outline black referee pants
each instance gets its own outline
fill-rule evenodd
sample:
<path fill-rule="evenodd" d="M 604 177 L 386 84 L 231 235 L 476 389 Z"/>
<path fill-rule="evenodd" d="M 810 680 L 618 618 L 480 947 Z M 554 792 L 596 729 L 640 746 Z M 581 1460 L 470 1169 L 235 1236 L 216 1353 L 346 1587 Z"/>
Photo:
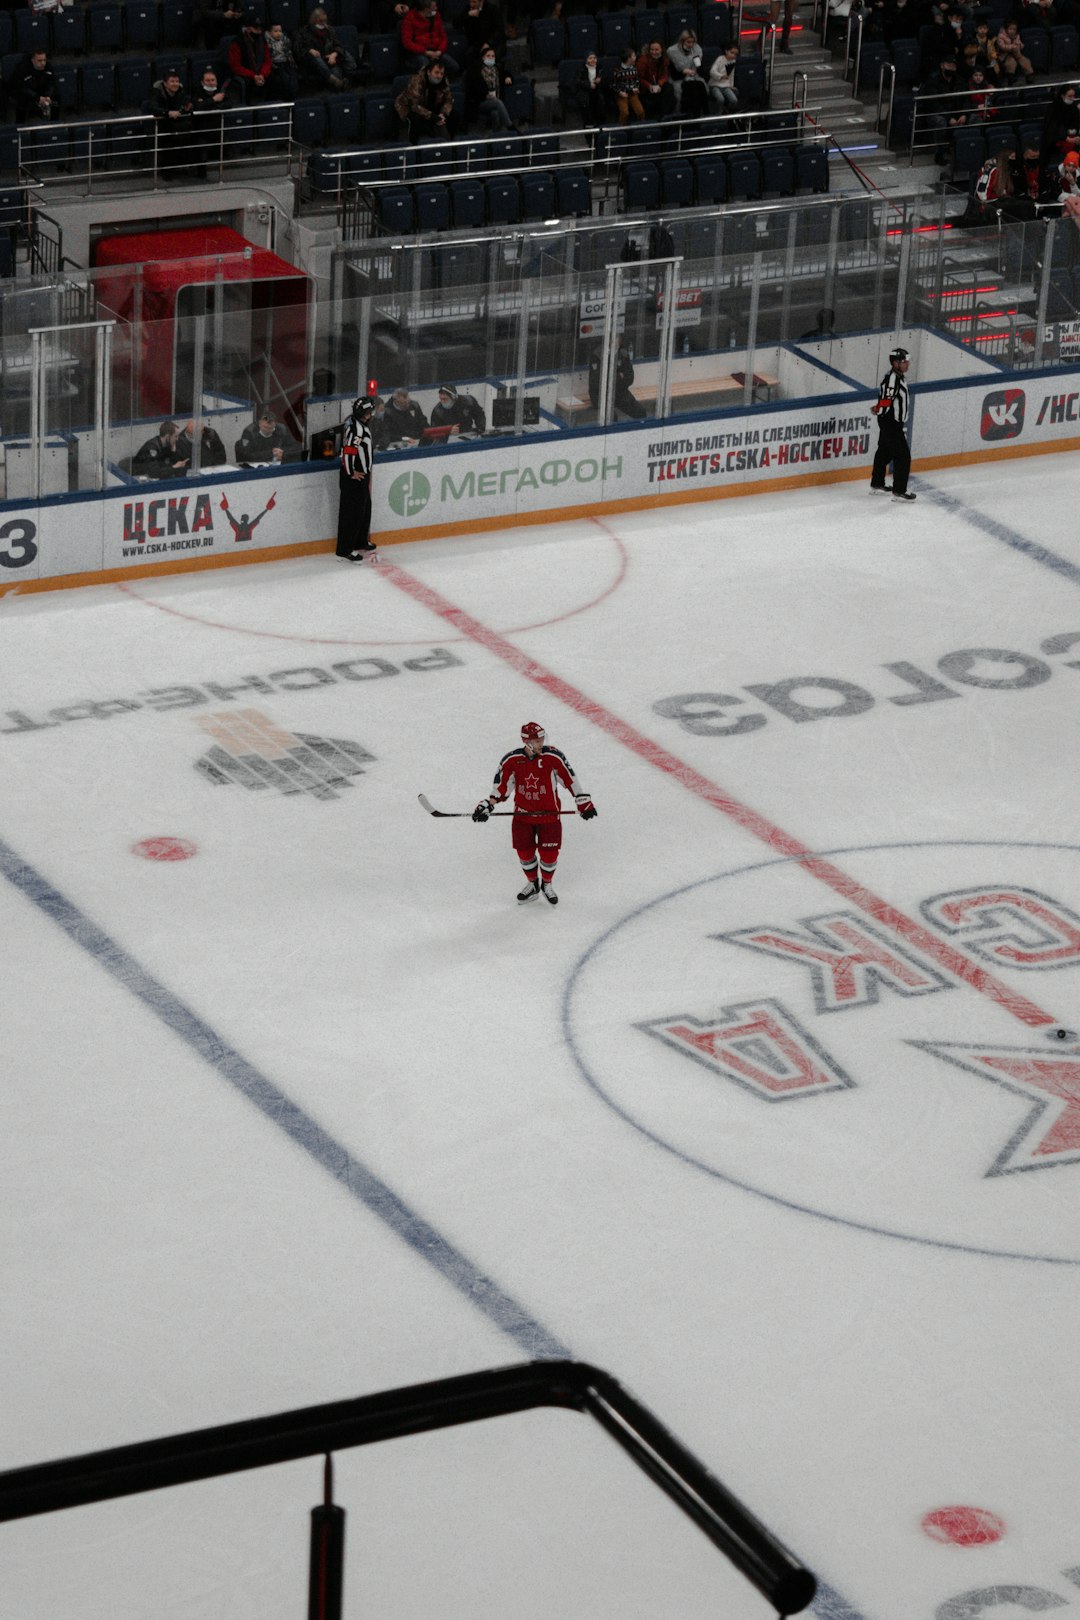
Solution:
<path fill-rule="evenodd" d="M 339 470 L 339 507 L 336 555 L 340 557 L 348 556 L 359 549 L 368 541 L 372 509 L 370 476 L 361 481 L 346 475 L 343 470 Z"/>
<path fill-rule="evenodd" d="M 887 467 L 891 461 L 893 468 L 893 491 L 897 494 L 904 494 L 907 489 L 911 460 L 910 450 L 902 426 L 890 415 L 880 415 L 878 419 L 879 439 L 873 465 L 871 483 L 873 488 L 885 487 Z"/>

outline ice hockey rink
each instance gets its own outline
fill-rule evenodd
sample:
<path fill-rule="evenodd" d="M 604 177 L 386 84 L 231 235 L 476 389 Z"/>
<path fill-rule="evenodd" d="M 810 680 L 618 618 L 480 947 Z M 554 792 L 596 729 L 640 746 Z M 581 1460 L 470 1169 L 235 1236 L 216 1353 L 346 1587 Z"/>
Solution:
<path fill-rule="evenodd" d="M 2 1468 L 540 1356 L 573 1356 L 604 1366 L 650 1407 L 820 1578 L 817 1620 L 1012 1620 L 1045 1610 L 1080 1615 L 1080 1413 L 1071 1370 L 1080 1338 L 1080 823 L 1080 468 L 1051 455 L 924 475 L 909 508 L 852 483 L 383 549 L 378 565 L 349 568 L 330 557 L 0 600 L 0 925 L 4 934 Z M 568 1413 L 537 1413 L 339 1455 L 336 1494 L 348 1511 L 346 1612 L 358 1620 L 757 1620 L 772 1611 L 600 1432 Z M 0 1528 L 0 1620 L 287 1620 L 305 1609 L 308 1513 L 322 1492 L 315 1460 Z M 468 813 L 527 719 L 541 721 L 597 803 L 595 821 L 566 816 L 557 906 L 522 905 L 507 820 L 432 819 L 417 802 Z"/>

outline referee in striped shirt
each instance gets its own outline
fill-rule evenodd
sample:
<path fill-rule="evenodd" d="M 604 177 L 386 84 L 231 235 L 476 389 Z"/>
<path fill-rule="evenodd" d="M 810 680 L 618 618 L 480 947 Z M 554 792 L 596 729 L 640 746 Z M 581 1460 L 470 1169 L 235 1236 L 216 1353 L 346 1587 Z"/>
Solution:
<path fill-rule="evenodd" d="M 894 499 L 914 501 L 917 496 L 907 488 L 911 461 L 910 449 L 904 431 L 909 412 L 909 396 L 905 380 L 910 364 L 908 350 L 898 347 L 889 353 L 890 368 L 881 381 L 878 400 L 871 409 L 878 419 L 879 438 L 871 475 L 871 491 L 877 493 L 891 493 Z M 893 481 L 891 486 L 885 483 L 887 468 L 891 461 L 893 469 Z"/>
<path fill-rule="evenodd" d="M 351 413 L 344 424 L 339 479 L 339 506 L 336 556 L 352 562 L 361 562 L 377 549 L 369 538 L 372 508 L 371 485 L 373 442 L 369 424 L 374 410 L 374 401 L 362 395 L 354 401 Z"/>

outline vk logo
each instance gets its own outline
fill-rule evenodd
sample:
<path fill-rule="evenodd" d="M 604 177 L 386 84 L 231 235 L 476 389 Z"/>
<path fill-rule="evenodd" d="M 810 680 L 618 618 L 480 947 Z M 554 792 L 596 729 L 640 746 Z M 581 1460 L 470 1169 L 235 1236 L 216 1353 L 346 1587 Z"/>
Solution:
<path fill-rule="evenodd" d="M 981 438 L 989 441 L 1000 440 L 1019 436 L 1023 429 L 1025 409 L 1025 395 L 1023 389 L 1008 389 L 991 393 L 984 398 L 981 416 Z"/>

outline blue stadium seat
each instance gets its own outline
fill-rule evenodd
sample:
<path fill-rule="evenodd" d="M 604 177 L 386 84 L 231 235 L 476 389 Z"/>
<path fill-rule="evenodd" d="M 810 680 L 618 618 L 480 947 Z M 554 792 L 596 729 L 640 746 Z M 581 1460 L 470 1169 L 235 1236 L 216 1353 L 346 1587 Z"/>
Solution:
<path fill-rule="evenodd" d="M 0 277 L 9 278 L 15 274 L 15 265 L 13 241 L 11 232 L 3 229 L 0 233 Z"/>
<path fill-rule="evenodd" d="M 160 18 L 157 0 L 126 0 L 124 9 L 125 41 L 127 50 L 136 50 L 152 54 L 160 47 Z"/>
<path fill-rule="evenodd" d="M 56 81 L 58 105 L 62 115 L 73 116 L 78 104 L 78 72 L 75 65 L 68 63 L 59 63 L 53 62 L 51 66 Z"/>
<path fill-rule="evenodd" d="M 83 111 L 91 113 L 116 109 L 116 86 L 115 69 L 112 62 L 87 61 L 79 68 L 80 90 L 80 104 Z"/>
<path fill-rule="evenodd" d="M 12 13 L 5 9 L 0 14 L 0 58 L 14 51 L 15 42 L 14 25 Z"/>
<path fill-rule="evenodd" d="M 443 143 L 430 142 L 407 148 L 405 162 L 405 173 L 410 179 L 423 180 L 438 178 L 444 179 L 456 172 L 459 166 L 459 150 L 455 143 L 448 141 Z"/>
<path fill-rule="evenodd" d="M 192 51 L 188 57 L 189 79 L 192 86 L 197 86 L 201 81 L 204 71 L 208 68 L 213 68 L 217 73 L 221 71 L 223 64 L 227 62 L 227 57 L 220 49 L 215 51 L 200 50 Z"/>
<path fill-rule="evenodd" d="M 163 78 L 168 72 L 175 70 L 180 76 L 181 85 L 186 89 L 191 89 L 191 80 L 189 59 L 186 53 L 173 52 L 158 56 L 153 63 L 153 75 L 155 80 Z"/>
<path fill-rule="evenodd" d="M 549 166 L 557 160 L 559 149 L 559 136 L 553 131 L 541 131 L 530 131 L 527 140 L 522 142 L 526 162 L 535 167 Z"/>
<path fill-rule="evenodd" d="M 690 206 L 694 199 L 694 169 L 688 158 L 669 158 L 661 160 L 658 166 L 660 180 L 661 204 L 666 209 L 676 207 Z"/>
<path fill-rule="evenodd" d="M 641 212 L 656 209 L 660 204 L 660 178 L 656 163 L 649 161 L 634 161 L 626 164 L 623 176 L 624 207 L 629 211 Z"/>
<path fill-rule="evenodd" d="M 762 192 L 768 196 L 782 196 L 792 194 L 796 188 L 796 174 L 794 154 L 789 148 L 769 147 L 761 153 Z"/>
<path fill-rule="evenodd" d="M 291 38 L 306 19 L 306 13 L 301 6 L 300 0 L 269 0 L 269 14 L 271 22 L 280 23 L 285 31 Z"/>
<path fill-rule="evenodd" d="M 530 29 L 530 44 L 532 59 L 535 65 L 555 66 L 567 54 L 565 29 L 561 20 L 554 18 L 537 18 L 532 23 Z"/>
<path fill-rule="evenodd" d="M 51 22 L 52 48 L 56 55 L 80 55 L 85 53 L 87 42 L 87 14 L 85 10 L 72 6 L 67 6 L 52 14 Z"/>
<path fill-rule="evenodd" d="M 342 46 L 355 60 L 359 61 L 361 50 L 357 28 L 353 25 L 343 23 L 336 26 L 336 32 Z"/>
<path fill-rule="evenodd" d="M 761 193 L 761 166 L 757 152 L 731 152 L 728 158 L 729 192 L 731 199 L 757 199 Z"/>
<path fill-rule="evenodd" d="M 804 146 L 797 149 L 796 156 L 797 187 L 823 193 L 829 189 L 829 169 L 827 153 L 823 146 Z"/>
<path fill-rule="evenodd" d="M 451 217 L 449 189 L 445 182 L 424 182 L 413 185 L 412 191 L 415 214 L 415 230 L 426 233 L 435 233 L 449 230 Z"/>
<path fill-rule="evenodd" d="M 921 54 L 917 42 L 912 39 L 898 39 L 893 42 L 891 49 L 892 61 L 896 71 L 896 81 L 898 85 L 909 86 L 918 82 L 921 75 Z"/>
<path fill-rule="evenodd" d="M 634 44 L 633 22 L 630 13 L 617 11 L 601 14 L 600 21 L 601 44 L 603 53 L 621 58 L 627 47 Z"/>
<path fill-rule="evenodd" d="M 45 123 L 23 131 L 23 161 L 33 174 L 46 177 L 57 172 L 60 166 L 70 162 L 68 130 L 65 126 Z"/>
<path fill-rule="evenodd" d="M 378 82 L 390 82 L 401 71 L 399 41 L 395 35 L 370 35 L 367 42 L 367 61 L 371 71 L 372 78 Z"/>
<path fill-rule="evenodd" d="M 1080 59 L 1080 35 L 1074 26 L 1063 25 L 1050 29 L 1051 55 L 1051 70 L 1055 72 L 1069 72 L 1076 68 Z"/>
<path fill-rule="evenodd" d="M 0 173 L 14 172 L 17 168 L 18 162 L 18 129 L 15 124 L 0 125 Z"/>
<path fill-rule="evenodd" d="M 645 8 L 632 13 L 635 43 L 641 52 L 654 38 L 663 42 L 665 36 L 663 14 L 659 9 Z"/>
<path fill-rule="evenodd" d="M 961 126 L 951 130 L 951 172 L 953 177 L 977 175 L 986 157 L 984 130 L 979 126 Z"/>
<path fill-rule="evenodd" d="M 123 49 L 123 6 L 117 4 L 117 0 L 92 0 L 86 13 L 89 18 L 89 46 L 95 55 L 110 55 Z"/>
<path fill-rule="evenodd" d="M 314 151 L 308 169 L 308 178 L 313 189 L 320 194 L 335 194 L 342 185 L 341 159 L 339 154 L 323 151 Z"/>
<path fill-rule="evenodd" d="M 572 216 L 576 217 L 590 215 L 592 206 L 591 188 L 588 176 L 584 170 L 576 168 L 559 169 L 556 174 L 556 192 L 557 212 L 560 217 Z"/>
<path fill-rule="evenodd" d="M 761 108 L 765 102 L 766 88 L 763 63 L 758 57 L 740 56 L 735 66 L 734 79 L 742 107 Z"/>
<path fill-rule="evenodd" d="M 47 13 L 36 14 L 28 10 L 15 12 L 15 44 L 18 51 L 28 54 L 38 51 L 48 51 L 50 46 L 49 19 Z"/>
<path fill-rule="evenodd" d="M 389 139 L 396 133 L 398 120 L 393 105 L 394 97 L 386 92 L 375 91 L 365 93 L 362 98 L 363 131 L 365 141 L 377 142 Z"/>
<path fill-rule="evenodd" d="M 532 81 L 524 78 L 517 78 L 509 85 L 503 87 L 501 98 L 514 124 L 529 124 L 533 122 L 535 110 L 534 89 Z"/>
<path fill-rule="evenodd" d="M 192 43 L 191 0 L 161 0 L 159 21 L 161 43 L 164 48 L 183 47 Z"/>
<path fill-rule="evenodd" d="M 666 41 L 670 44 L 677 41 L 682 32 L 689 30 L 697 33 L 697 16 L 695 7 L 684 5 L 669 5 L 664 12 Z"/>
<path fill-rule="evenodd" d="M 370 0 L 342 0 L 341 9 L 341 22 L 366 33 L 369 29 L 370 15 Z"/>
<path fill-rule="evenodd" d="M 258 156 L 280 153 L 287 148 L 290 130 L 290 109 L 287 104 L 255 107 L 255 149 Z"/>
<path fill-rule="evenodd" d="M 302 145 L 308 147 L 321 146 L 326 139 L 328 122 L 326 101 L 318 97 L 298 99 L 293 108 L 293 137 Z M 353 98 L 356 103 L 357 116 L 359 122 L 359 105 L 358 98 Z"/>
<path fill-rule="evenodd" d="M 250 157 L 253 151 L 252 140 L 255 124 L 255 107 L 236 107 L 225 111 L 222 116 L 222 137 L 224 154 L 226 161 Z"/>
<path fill-rule="evenodd" d="M 530 171 L 520 176 L 521 204 L 521 214 L 524 221 L 535 222 L 553 218 L 556 214 L 556 199 L 554 177 L 550 172 Z"/>
<path fill-rule="evenodd" d="M 412 193 L 406 187 L 390 187 L 378 193 L 379 216 L 380 222 L 386 232 L 392 235 L 407 235 L 414 229 L 414 207 Z"/>
<path fill-rule="evenodd" d="M 115 104 L 117 108 L 140 108 L 151 94 L 153 75 L 150 61 L 146 58 L 123 59 L 116 64 L 115 87 L 116 99 Z"/>
<path fill-rule="evenodd" d="M 727 163 L 725 158 L 718 154 L 706 154 L 697 156 L 694 160 L 694 165 L 696 184 L 696 200 L 701 205 L 722 203 L 727 200 L 728 188 Z"/>
<path fill-rule="evenodd" d="M 455 229 L 480 229 L 485 221 L 486 198 L 482 180 L 469 176 L 453 180 L 449 184 L 451 210 Z"/>
<path fill-rule="evenodd" d="M 890 60 L 888 49 L 885 45 L 872 42 L 863 43 L 859 61 L 858 90 L 873 92 L 878 88 L 882 66 Z"/>
<path fill-rule="evenodd" d="M 322 98 L 310 98 L 324 108 L 328 138 L 336 145 L 346 146 L 360 144 L 362 119 L 360 97 L 352 92 L 341 92 Z M 307 97 L 302 103 L 298 102 L 297 106 L 310 104 Z"/>
<path fill-rule="evenodd" d="M 514 224 L 519 221 L 521 205 L 519 184 L 515 176 L 502 176 L 488 179 L 484 186 L 486 196 L 488 221 L 492 224 Z"/>
<path fill-rule="evenodd" d="M 699 39 L 704 49 L 715 47 L 722 49 L 730 42 L 732 34 L 730 7 L 721 0 L 705 0 L 700 9 L 699 30 Z"/>
<path fill-rule="evenodd" d="M 1050 67 L 1051 52 L 1050 48 L 1051 44 L 1050 34 L 1048 30 L 1036 27 L 1024 29 L 1023 36 L 1025 53 L 1036 74 L 1046 73 Z"/>
<path fill-rule="evenodd" d="M 568 57 L 584 59 L 590 52 L 599 52 L 599 28 L 595 17 L 588 15 L 575 15 L 566 19 L 565 30 L 565 48 Z"/>

